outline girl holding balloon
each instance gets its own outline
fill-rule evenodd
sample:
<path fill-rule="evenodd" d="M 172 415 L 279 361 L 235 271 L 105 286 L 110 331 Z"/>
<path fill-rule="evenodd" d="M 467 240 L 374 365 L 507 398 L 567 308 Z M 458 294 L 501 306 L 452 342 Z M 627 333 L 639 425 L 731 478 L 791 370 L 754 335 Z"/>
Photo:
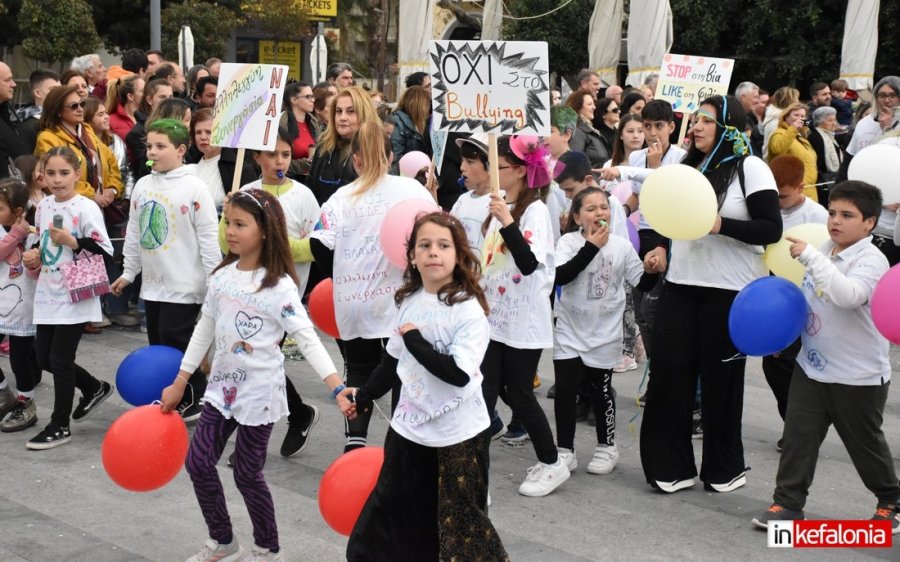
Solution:
<path fill-rule="evenodd" d="M 782 228 L 777 189 L 771 172 L 761 159 L 749 155 L 749 144 L 743 132 L 745 114 L 734 97 L 714 96 L 702 101 L 697 124 L 693 127 L 694 143 L 682 163 L 699 169 L 709 181 L 719 204 L 716 218 L 692 216 L 691 192 L 704 196 L 702 188 L 686 190 L 683 208 L 673 208 L 667 222 L 710 220 L 713 225 L 709 233 L 696 240 L 673 240 L 666 284 L 660 298 L 651 356 L 651 367 L 641 436 L 641 459 L 647 481 L 653 487 L 668 494 L 694 485 L 696 473 L 691 436 L 693 402 L 698 374 L 701 381 L 701 404 L 704 424 L 703 455 L 700 476 L 709 491 L 730 492 L 746 484 L 745 466 L 741 434 L 745 360 L 729 338 L 728 318 L 732 301 L 745 285 L 767 275 L 762 246 L 780 240 Z M 657 230 L 668 230 L 667 225 L 656 224 Z"/>
<path fill-rule="evenodd" d="M 162 412 L 170 412 L 180 403 L 189 379 L 213 344 L 214 352 L 209 381 L 204 397 L 204 404 L 185 463 L 210 535 L 204 547 L 191 561 L 238 559 L 242 550 L 234 536 L 216 466 L 231 434 L 237 432 L 234 466 L 235 482 L 245 501 L 253 526 L 255 559 L 282 560 L 272 498 L 263 476 L 268 442 L 275 422 L 288 413 L 283 358 L 279 344 L 285 332 L 296 339 L 306 359 L 331 390 L 334 398 L 344 388 L 330 357 L 316 335 L 300 301 L 295 270 L 288 243 L 284 215 L 278 200 L 266 191 L 253 189 L 230 194 L 225 203 L 226 231 L 229 253 L 212 274 L 200 317 L 174 382 L 162 392 Z"/>
<path fill-rule="evenodd" d="M 480 364 L 489 340 L 488 305 L 479 281 L 478 261 L 468 244 L 464 227 L 458 219 L 440 211 L 418 217 L 409 239 L 403 285 L 393 295 L 399 310 L 391 325 L 393 331 L 380 364 L 362 388 L 347 388 L 339 396 L 354 396 L 354 406 L 342 401 L 347 416 L 370 411 L 374 400 L 400 384 L 400 395 L 385 442 L 384 462 L 376 484 L 353 529 L 347 548 L 347 560 L 509 560 L 499 537 L 484 510 L 487 497 L 488 452 L 486 431 L 490 423 L 482 394 Z"/>
<path fill-rule="evenodd" d="M 386 339 L 392 335 L 391 322 L 396 312 L 393 302 L 393 294 L 402 284 L 402 269 L 389 261 L 382 244 L 404 244 L 405 232 L 391 225 L 387 227 L 396 236 L 380 243 L 383 223 L 389 211 L 397 204 L 410 199 L 419 199 L 424 206 L 435 201 L 432 195 L 414 179 L 388 175 L 392 152 L 391 144 L 380 123 L 371 121 L 361 124 L 358 132 L 353 138 L 351 150 L 353 164 L 359 176 L 357 180 L 338 189 L 322 206 L 320 220 L 310 238 L 311 250 L 318 265 L 333 263 L 333 281 L 336 324 L 341 337 L 348 386 L 358 387 L 364 384 L 380 361 Z M 366 445 L 370 414 L 366 413 L 347 423 L 345 452 Z"/>

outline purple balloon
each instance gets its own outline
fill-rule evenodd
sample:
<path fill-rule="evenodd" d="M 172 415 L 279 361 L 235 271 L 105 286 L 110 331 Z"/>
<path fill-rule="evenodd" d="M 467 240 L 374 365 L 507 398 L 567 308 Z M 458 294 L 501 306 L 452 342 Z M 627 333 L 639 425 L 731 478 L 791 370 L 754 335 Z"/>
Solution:
<path fill-rule="evenodd" d="M 635 225 L 630 220 L 626 220 L 626 226 L 628 233 L 630 242 L 631 242 L 635 250 L 635 251 L 639 252 L 640 248 L 640 241 L 637 229 Z"/>

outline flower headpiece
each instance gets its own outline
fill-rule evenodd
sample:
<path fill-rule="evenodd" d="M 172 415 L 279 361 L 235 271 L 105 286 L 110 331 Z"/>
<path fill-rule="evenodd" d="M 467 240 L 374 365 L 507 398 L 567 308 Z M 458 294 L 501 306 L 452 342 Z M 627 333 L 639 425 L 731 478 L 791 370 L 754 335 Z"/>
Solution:
<path fill-rule="evenodd" d="M 513 135 L 510 139 L 510 149 L 517 157 L 525 162 L 527 173 L 527 186 L 532 189 L 543 187 L 549 185 L 552 177 L 547 164 L 547 158 L 549 150 L 540 137 L 531 135 Z"/>

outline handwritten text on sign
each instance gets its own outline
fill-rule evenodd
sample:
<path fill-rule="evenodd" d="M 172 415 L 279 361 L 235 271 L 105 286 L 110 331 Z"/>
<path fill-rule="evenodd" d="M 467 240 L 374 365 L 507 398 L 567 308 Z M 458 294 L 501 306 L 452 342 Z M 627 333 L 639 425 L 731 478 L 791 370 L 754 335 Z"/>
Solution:
<path fill-rule="evenodd" d="M 549 135 L 549 69 L 547 44 L 543 42 L 461 41 L 431 41 L 429 56 L 431 64 L 432 94 L 435 128 L 464 132 L 486 132 Z"/>
<path fill-rule="evenodd" d="M 278 121 L 283 94 L 288 75 L 288 67 L 284 65 L 223 63 L 220 70 L 219 83 L 216 100 L 211 143 L 215 146 L 273 151 L 276 145 Z"/>
<path fill-rule="evenodd" d="M 702 100 L 714 95 L 727 95 L 733 68 L 733 60 L 677 54 L 666 54 L 661 67 L 656 97 L 671 103 L 675 111 L 690 113 L 697 111 Z"/>

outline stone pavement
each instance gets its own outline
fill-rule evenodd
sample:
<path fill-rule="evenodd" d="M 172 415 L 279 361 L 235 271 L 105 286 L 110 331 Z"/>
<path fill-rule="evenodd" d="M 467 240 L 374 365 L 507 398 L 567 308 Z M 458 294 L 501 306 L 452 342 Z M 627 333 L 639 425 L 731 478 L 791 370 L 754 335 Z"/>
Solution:
<path fill-rule="evenodd" d="M 889 549 L 858 549 L 768 550 L 765 533 L 752 529 L 749 519 L 770 504 L 778 456 L 774 446 L 782 429 L 774 401 L 762 375 L 758 359 L 748 362 L 744 418 L 744 439 L 749 485 L 730 494 L 712 494 L 699 487 L 669 496 L 653 492 L 644 481 L 639 462 L 637 436 L 641 416 L 635 402 L 644 369 L 613 377 L 618 393 L 618 441 L 622 460 L 611 476 L 595 476 L 584 472 L 596 442 L 593 428 L 579 423 L 576 439 L 580 468 L 565 485 L 546 498 L 525 498 L 516 492 L 527 468 L 535 462 L 532 447 L 512 448 L 495 442 L 492 448 L 491 517 L 514 561 L 661 560 L 900 560 L 900 545 Z M 27 451 L 24 445 L 48 420 L 53 400 L 52 385 L 44 381 L 37 390 L 40 424 L 20 434 L 0 434 L 0 561 L 183 561 L 200 548 L 207 535 L 188 477 L 184 472 L 165 488 L 141 495 L 120 489 L 109 480 L 101 465 L 100 446 L 107 426 L 129 407 L 117 394 L 104 403 L 92 418 L 73 427 L 72 443 L 50 451 Z M 283 459 L 277 453 L 287 425 L 281 421 L 274 431 L 265 475 L 275 499 L 282 546 L 289 561 L 342 561 L 346 539 L 329 529 L 318 513 L 316 497 L 320 476 L 343 449 L 342 421 L 325 388 L 304 362 L 288 361 L 288 371 L 305 400 L 317 405 L 323 413 L 306 450 L 295 459 Z M 876 502 L 861 483 L 833 430 L 824 445 L 807 508 L 809 518 L 869 518 Z M 84 336 L 79 351 L 79 363 L 98 377 L 113 382 L 119 361 L 130 351 L 147 343 L 143 333 L 112 327 L 100 335 Z M 252 542 L 249 519 L 222 458 L 220 468 L 238 539 L 248 548 Z M 900 467 L 900 398 L 896 391 L 889 396 L 884 425 L 896 462 Z M 553 376 L 550 352 L 544 352 L 540 368 L 544 384 L 537 392 L 552 424 L 552 402 L 545 397 Z M 370 443 L 381 444 L 388 424 L 376 414 L 371 425 Z M 900 372 L 900 352 L 894 348 L 894 373 Z M 325 342 L 336 361 L 340 358 L 332 341 Z M 8 378 L 12 378 L 7 359 L 0 362 Z M 501 413 L 507 421 L 510 413 L 504 408 Z M 694 444 L 699 459 L 700 441 Z"/>

